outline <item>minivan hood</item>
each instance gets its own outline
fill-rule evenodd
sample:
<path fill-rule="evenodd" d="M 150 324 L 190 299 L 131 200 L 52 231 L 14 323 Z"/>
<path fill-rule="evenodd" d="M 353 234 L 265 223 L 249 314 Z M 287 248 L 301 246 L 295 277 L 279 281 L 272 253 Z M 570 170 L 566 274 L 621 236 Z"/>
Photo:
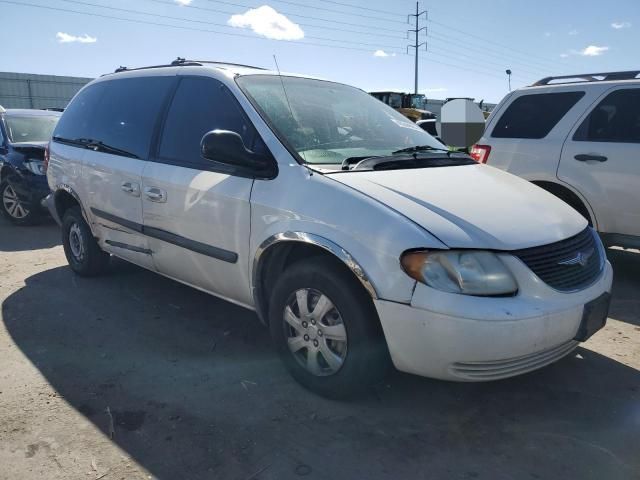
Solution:
<path fill-rule="evenodd" d="M 383 171 L 355 171 L 331 174 L 331 178 L 385 204 L 419 225 L 451 248 L 476 248 L 500 250 L 512 250 L 547 244 L 562 240 L 577 234 L 587 226 L 587 221 L 568 205 L 551 194 L 523 179 L 486 165 L 468 165 L 444 167 Z"/>

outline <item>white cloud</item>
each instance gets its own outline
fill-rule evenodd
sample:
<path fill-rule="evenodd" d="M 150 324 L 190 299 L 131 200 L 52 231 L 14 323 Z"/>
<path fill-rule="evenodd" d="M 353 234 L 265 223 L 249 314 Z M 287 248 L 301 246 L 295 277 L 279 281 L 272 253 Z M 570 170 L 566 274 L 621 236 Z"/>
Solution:
<path fill-rule="evenodd" d="M 580 55 L 585 56 L 599 56 L 609 50 L 609 47 L 605 46 L 601 46 L 589 45 L 584 49 L 579 52 Z"/>
<path fill-rule="evenodd" d="M 243 28 L 251 28 L 254 33 L 270 39 L 281 40 L 298 40 L 304 38 L 304 32 L 299 25 L 289 20 L 286 16 L 279 13 L 267 4 L 254 9 L 250 9 L 243 14 L 238 14 L 231 16 L 227 23 L 232 27 Z"/>
<path fill-rule="evenodd" d="M 568 58 L 569 56 L 569 54 L 567 53 L 564 53 L 560 54 L 560 57 L 563 58 Z"/>
<path fill-rule="evenodd" d="M 67 33 L 61 32 L 56 33 L 56 37 L 59 43 L 84 43 L 88 44 L 97 42 L 97 37 L 92 37 L 86 34 L 80 36 L 72 35 Z"/>
<path fill-rule="evenodd" d="M 631 23 L 629 22 L 623 21 L 625 22 L 615 22 L 611 23 L 611 27 L 618 30 L 620 29 L 629 28 L 631 27 Z"/>
<path fill-rule="evenodd" d="M 573 36 L 578 35 L 579 31 L 577 29 L 573 29 L 568 32 L 568 35 Z"/>
<path fill-rule="evenodd" d="M 187 6 L 191 4 L 193 0 L 174 0 L 175 2 L 176 3 L 182 6 Z"/>
<path fill-rule="evenodd" d="M 379 50 L 374 51 L 373 56 L 382 58 L 385 57 L 395 57 L 396 55 L 396 53 L 388 53 L 385 51 L 381 49 L 377 49 Z"/>

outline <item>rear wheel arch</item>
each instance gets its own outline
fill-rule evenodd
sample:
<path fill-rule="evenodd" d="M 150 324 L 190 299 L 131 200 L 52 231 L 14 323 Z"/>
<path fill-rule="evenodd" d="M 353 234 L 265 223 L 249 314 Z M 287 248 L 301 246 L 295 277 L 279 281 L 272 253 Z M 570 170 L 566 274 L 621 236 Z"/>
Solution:
<path fill-rule="evenodd" d="M 78 206 L 83 211 L 81 203 L 77 195 L 73 190 L 66 188 L 60 188 L 54 192 L 54 205 L 59 218 L 63 219 L 66 211 L 74 206 Z"/>
<path fill-rule="evenodd" d="M 256 312 L 263 323 L 268 323 L 268 317 L 270 293 L 277 277 L 289 267 L 300 260 L 315 257 L 324 257 L 337 268 L 348 272 L 354 281 L 366 292 L 368 297 L 374 299 L 378 298 L 375 288 L 363 269 L 349 253 L 331 241 L 320 236 L 298 232 L 287 232 L 282 234 L 275 235 L 263 242 L 257 251 L 253 263 L 252 286 Z"/>
<path fill-rule="evenodd" d="M 587 202 L 583 199 L 575 192 L 567 187 L 557 183 L 548 181 L 532 181 L 532 183 L 536 185 L 557 197 L 572 207 L 577 211 L 588 221 L 590 226 L 596 226 L 597 224 L 593 214 Z"/>

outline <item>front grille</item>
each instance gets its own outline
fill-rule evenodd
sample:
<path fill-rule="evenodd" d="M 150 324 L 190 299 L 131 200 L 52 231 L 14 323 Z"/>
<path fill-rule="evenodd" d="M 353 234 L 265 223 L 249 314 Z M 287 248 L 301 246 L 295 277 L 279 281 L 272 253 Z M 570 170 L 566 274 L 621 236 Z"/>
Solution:
<path fill-rule="evenodd" d="M 587 228 L 573 237 L 551 244 L 509 252 L 516 256 L 526 264 L 540 279 L 553 288 L 560 291 L 572 291 L 587 287 L 596 280 L 602 270 L 602 260 L 601 251 L 591 228 Z"/>
<path fill-rule="evenodd" d="M 450 366 L 451 372 L 457 376 L 469 380 L 483 381 L 500 379 L 518 375 L 535 370 L 554 362 L 565 356 L 571 352 L 578 346 L 579 342 L 572 340 L 568 342 L 549 349 L 514 358 L 491 361 L 461 362 L 456 362 Z"/>

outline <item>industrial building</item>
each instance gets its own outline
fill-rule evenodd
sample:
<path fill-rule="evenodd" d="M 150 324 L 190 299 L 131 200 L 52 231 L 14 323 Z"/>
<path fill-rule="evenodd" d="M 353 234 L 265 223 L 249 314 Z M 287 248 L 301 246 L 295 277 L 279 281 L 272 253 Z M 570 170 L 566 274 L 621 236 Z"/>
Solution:
<path fill-rule="evenodd" d="M 74 95 L 86 84 L 93 79 L 87 78 L 4 72 L 0 72 L 0 105 L 6 108 L 34 108 L 38 109 L 55 108 L 65 108 Z"/>

